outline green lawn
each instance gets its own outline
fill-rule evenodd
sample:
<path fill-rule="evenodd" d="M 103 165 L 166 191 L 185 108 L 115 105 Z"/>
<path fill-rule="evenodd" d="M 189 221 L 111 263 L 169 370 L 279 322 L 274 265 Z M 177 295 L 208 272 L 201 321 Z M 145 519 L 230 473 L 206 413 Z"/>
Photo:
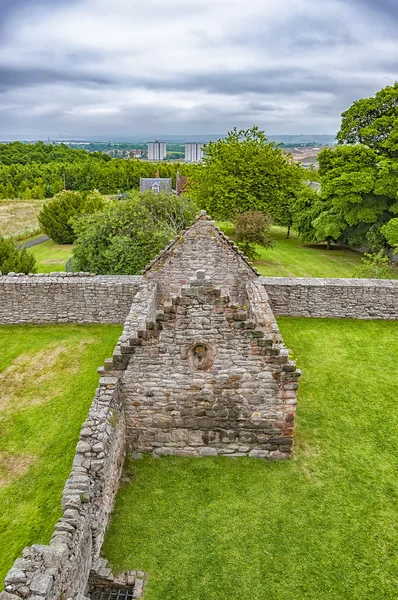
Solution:
<path fill-rule="evenodd" d="M 330 250 L 326 250 L 326 244 L 302 244 L 295 233 L 291 232 L 290 239 L 286 239 L 286 229 L 282 227 L 272 226 L 272 235 L 276 243 L 272 249 L 266 249 L 257 245 L 257 250 L 260 256 L 254 263 L 260 274 L 265 276 L 302 277 L 319 277 L 346 278 L 353 277 L 355 271 L 359 266 L 361 259 L 361 254 L 350 250 L 334 246 Z M 218 224 L 227 235 L 233 234 L 233 227 L 231 223 L 223 222 Z"/>
<path fill-rule="evenodd" d="M 127 462 L 127 472 L 131 482 L 122 485 L 103 551 L 115 569 L 142 569 L 149 572 L 149 580 L 145 600 L 385 600 L 398 598 L 397 544 L 398 540 L 398 413 L 396 409 L 398 342 L 398 322 L 284 318 L 278 320 L 285 340 L 304 372 L 300 384 L 294 459 L 284 462 L 267 462 L 253 459 L 209 458 L 198 459 L 169 457 Z"/>
<path fill-rule="evenodd" d="M 71 257 L 73 245 L 69 244 L 57 244 L 50 240 L 48 241 L 28 249 L 29 252 L 33 253 L 36 259 L 38 273 L 47 273 L 61 271 L 65 271 L 65 265 L 68 259 Z"/>
<path fill-rule="evenodd" d="M 48 543 L 55 523 L 61 514 L 61 496 L 64 485 L 70 471 L 81 426 L 85 419 L 98 383 L 97 367 L 110 355 L 121 331 L 121 326 L 81 325 L 27 326 L 0 326 L 0 572 L 1 583 L 15 558 L 19 556 L 24 546 L 36 543 Z"/>

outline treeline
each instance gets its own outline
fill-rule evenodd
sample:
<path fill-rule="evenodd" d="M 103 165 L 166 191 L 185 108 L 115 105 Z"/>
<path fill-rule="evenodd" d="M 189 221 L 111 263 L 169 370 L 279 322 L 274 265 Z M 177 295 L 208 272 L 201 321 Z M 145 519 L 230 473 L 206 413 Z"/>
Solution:
<path fill-rule="evenodd" d="M 39 142 L 32 144 L 20 142 L 6 143 L 0 145 L 0 164 L 4 165 L 25 164 L 33 163 L 44 164 L 56 162 L 65 163 L 72 163 L 90 161 L 108 162 L 111 158 L 99 152 L 88 153 L 86 150 L 71 148 L 64 144 L 55 145 Z"/>
<path fill-rule="evenodd" d="M 99 160 L 95 154 L 79 150 L 66 149 L 73 153 L 78 152 L 85 156 L 84 160 L 72 161 L 55 161 L 46 163 L 30 162 L 28 164 L 16 163 L 10 165 L 0 164 L 0 198 L 7 199 L 17 198 L 28 199 L 33 198 L 37 199 L 50 198 L 64 188 L 76 191 L 89 191 L 95 189 L 99 190 L 102 194 L 115 194 L 118 190 L 125 191 L 139 188 L 140 177 L 153 177 L 158 172 L 160 177 L 172 177 L 174 186 L 177 170 L 182 175 L 191 175 L 198 166 L 175 163 L 149 163 L 132 160 L 114 159 Z"/>

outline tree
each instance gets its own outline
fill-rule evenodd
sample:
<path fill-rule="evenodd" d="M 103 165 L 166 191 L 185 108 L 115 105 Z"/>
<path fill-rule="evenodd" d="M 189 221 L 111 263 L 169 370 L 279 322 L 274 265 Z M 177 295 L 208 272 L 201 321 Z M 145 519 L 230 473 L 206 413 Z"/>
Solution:
<path fill-rule="evenodd" d="M 391 247 L 395 248 L 395 252 L 398 252 L 398 218 L 393 218 L 381 228 L 381 232 L 385 238 L 387 242 Z"/>
<path fill-rule="evenodd" d="M 321 204 L 318 204 L 319 214 L 313 218 L 312 222 L 317 240 L 330 233 L 331 238 L 353 246 L 363 246 L 376 250 L 383 246 L 383 237 L 380 231 L 382 226 L 398 213 L 398 162 L 385 157 L 379 157 L 374 150 L 363 145 L 347 146 L 323 149 L 319 155 L 319 170 L 322 184 L 320 198 Z"/>
<path fill-rule="evenodd" d="M 281 149 L 267 139 L 265 133 L 254 127 L 247 130 L 233 129 L 226 138 L 207 144 L 205 150 L 204 165 L 196 171 L 194 184 L 191 189 L 194 198 L 200 207 L 205 209 L 214 217 L 220 219 L 232 219 L 236 213 L 251 211 L 259 211 L 272 216 L 276 206 L 283 202 L 293 187 L 300 185 L 301 173 L 299 169 Z"/>
<path fill-rule="evenodd" d="M 102 208 L 104 204 L 104 198 L 96 191 L 91 194 L 85 195 L 78 192 L 68 191 L 62 191 L 55 195 L 54 198 L 44 205 L 38 216 L 38 220 L 42 229 L 51 239 L 57 243 L 64 244 L 73 243 L 76 236 L 71 224 L 71 219 L 77 215 L 90 214 Z"/>
<path fill-rule="evenodd" d="M 73 219 L 73 227 L 77 236 L 73 253 L 77 269 L 102 274 L 138 274 L 170 240 L 175 235 L 190 224 L 197 213 L 197 208 L 187 196 L 157 195 L 150 192 L 144 194 L 135 194 L 125 201 L 113 201 L 104 206 L 103 211 Z"/>
<path fill-rule="evenodd" d="M 357 100 L 349 109 L 342 113 L 342 123 L 337 137 L 339 144 L 363 144 L 373 149 L 379 154 L 383 154 L 394 158 L 398 158 L 398 81 L 392 86 L 388 86 L 377 92 L 374 97 Z"/>
<path fill-rule="evenodd" d="M 36 273 L 36 263 L 34 255 L 25 249 L 20 250 L 16 247 L 11 239 L 6 239 L 0 236 L 0 273 L 6 274 L 10 272 L 23 273 Z"/>
<path fill-rule="evenodd" d="M 271 248 L 275 243 L 271 236 L 270 221 L 269 217 L 261 212 L 257 211 L 246 211 L 248 212 L 238 214 L 236 217 L 235 239 L 242 250 L 249 258 L 253 259 L 258 256 L 255 245 L 260 245 L 266 248 Z"/>

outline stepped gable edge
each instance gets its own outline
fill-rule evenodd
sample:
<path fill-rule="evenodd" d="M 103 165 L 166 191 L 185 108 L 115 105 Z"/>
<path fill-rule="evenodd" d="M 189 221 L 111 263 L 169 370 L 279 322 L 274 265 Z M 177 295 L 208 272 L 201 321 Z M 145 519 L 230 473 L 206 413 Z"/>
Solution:
<path fill-rule="evenodd" d="M 241 260 L 245 262 L 249 269 L 251 269 L 256 276 L 259 276 L 260 274 L 249 259 L 239 248 L 234 241 L 225 234 L 220 229 L 206 212 L 205 210 L 202 210 L 191 226 L 177 234 L 169 244 L 148 264 L 142 272 L 144 276 L 154 267 L 158 265 L 158 263 L 165 260 L 169 254 L 171 249 L 179 242 L 181 241 L 181 236 L 183 236 L 199 221 L 208 221 L 214 228 L 220 238 L 224 240 L 235 254 L 240 257 Z"/>

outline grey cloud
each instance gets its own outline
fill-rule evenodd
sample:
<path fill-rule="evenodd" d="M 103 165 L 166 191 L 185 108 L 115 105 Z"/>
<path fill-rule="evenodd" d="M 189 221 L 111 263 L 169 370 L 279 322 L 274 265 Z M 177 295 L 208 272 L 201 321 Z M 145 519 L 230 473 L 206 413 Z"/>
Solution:
<path fill-rule="evenodd" d="M 337 129 L 341 112 L 357 98 L 372 95 L 382 86 L 393 83 L 393 75 L 398 72 L 398 48 L 393 27 L 398 13 L 395 0 L 326 0 L 318 5 L 312 0 L 302 0 L 299 9 L 279 13 L 275 21 L 265 16 L 252 21 L 243 2 L 240 9 L 246 18 L 229 32 L 218 15 L 215 29 L 207 19 L 213 3 L 202 0 L 187 4 L 185 0 L 148 0 L 139 9 L 147 28 L 147 39 L 151 40 L 153 23 L 164 23 L 164 31 L 175 18 L 187 36 L 178 49 L 182 58 L 172 63 L 168 59 L 168 47 L 174 43 L 172 36 L 166 39 L 153 63 L 141 68 L 141 51 L 118 46 L 116 51 L 100 37 L 96 40 L 88 35 L 89 40 L 60 36 L 54 52 L 37 40 L 28 39 L 25 64 L 18 42 L 18 30 L 15 26 L 19 19 L 31 22 L 31 16 L 40 11 L 44 19 L 56 11 L 62 19 L 62 7 L 74 8 L 73 16 L 78 24 L 80 13 L 89 3 L 95 13 L 95 0 L 0 0 L 0 21 L 3 31 L 0 40 L 0 50 L 8 48 L 0 63 L 0 114 L 10 133 L 26 132 L 49 135 L 58 130 L 70 135 L 117 135 L 136 132 L 171 133 L 218 133 L 234 126 L 250 126 L 254 119 L 271 133 L 302 133 L 333 132 Z M 236 58 L 236 64 L 217 64 L 205 69 L 206 54 L 199 65 L 184 60 L 185 43 L 206 50 L 209 60 L 225 48 Z M 122 13 L 134 4 L 125 0 L 113 0 L 108 9 Z M 380 55 L 371 51 L 372 43 L 383 44 L 387 39 L 390 43 Z M 120 33 L 109 28 L 109 38 L 117 39 Z M 47 96 L 40 99 L 39 87 L 46 89 Z M 183 96 L 190 99 L 178 107 L 178 99 Z M 28 49 L 32 49 L 32 59 L 28 66 Z M 117 68 L 124 59 L 125 70 Z M 51 105 L 39 108 L 51 99 Z M 101 101 L 106 108 L 101 114 Z M 18 59 L 14 61 L 13 48 Z"/>
<path fill-rule="evenodd" d="M 60 70 L 40 68 L 28 69 L 19 69 L 4 67 L 0 67 L 0 93 L 11 90 L 13 88 L 36 86 L 40 84 L 44 84 L 61 82 L 84 83 L 88 85 L 96 85 L 109 84 L 110 80 L 106 77 L 94 74 L 80 72 L 76 70 Z"/>

